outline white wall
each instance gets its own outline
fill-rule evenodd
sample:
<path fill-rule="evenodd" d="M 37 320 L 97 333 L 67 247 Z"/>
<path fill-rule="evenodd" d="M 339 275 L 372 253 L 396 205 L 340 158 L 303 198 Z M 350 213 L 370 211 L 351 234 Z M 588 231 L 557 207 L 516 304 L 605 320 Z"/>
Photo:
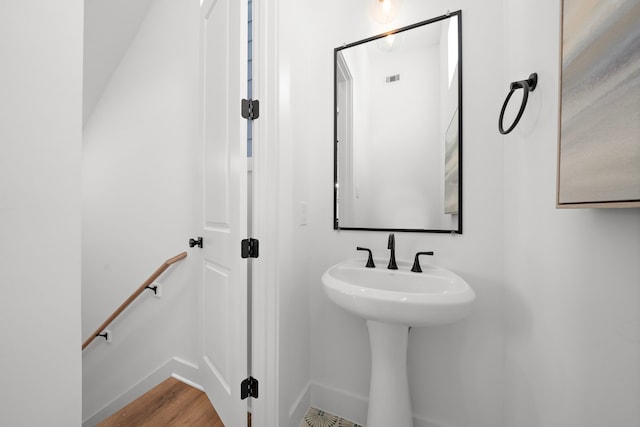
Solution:
<path fill-rule="evenodd" d="M 380 228 L 457 229 L 457 217 L 444 213 L 444 148 L 442 142 L 454 111 L 450 104 L 458 105 L 457 88 L 440 93 L 440 88 L 448 87 L 447 64 L 447 32 L 443 31 L 445 37 L 430 44 L 420 43 L 419 38 L 430 37 L 427 27 L 421 27 L 411 34 L 401 33 L 392 52 L 382 51 L 378 42 L 354 46 L 340 52 L 344 57 L 353 80 L 353 162 L 349 162 L 348 144 L 340 149 L 341 162 L 352 163 L 353 184 L 344 171 L 340 172 L 341 195 L 339 222 L 342 227 Z M 398 74 L 399 81 L 387 84 L 386 77 Z M 431 25 L 446 27 L 442 21 Z M 416 49 L 423 54 L 416 56 Z M 438 98 L 439 102 L 427 102 Z M 443 110 L 441 104 L 449 107 Z M 393 52 L 393 60 L 388 56 Z"/>
<path fill-rule="evenodd" d="M 538 88 L 530 95 L 527 110 L 515 131 L 504 138 L 505 210 L 505 314 L 506 333 L 504 426 L 580 426 L 587 427 L 640 425 L 640 246 L 640 209 L 612 210 L 601 209 L 559 210 L 555 208 L 559 78 L 560 1 L 513 0 L 505 3 L 506 66 L 502 88 L 505 97 L 510 81 L 523 79 L 533 72 L 539 75 Z M 546 29 L 540 32 L 542 22 Z"/>
<path fill-rule="evenodd" d="M 83 191 L 83 338 L 88 337 L 161 263 L 188 248 L 188 238 L 197 236 L 195 206 L 198 169 L 198 85 L 199 5 L 197 0 L 156 0 L 84 128 Z M 113 344 L 97 339 L 83 354 L 84 417 L 88 418 L 175 356 L 190 363 L 196 360 L 196 315 L 195 261 L 188 257 L 167 271 L 159 280 L 163 286 L 161 299 L 157 299 L 147 290 L 129 309 L 112 324 Z"/>
<path fill-rule="evenodd" d="M 80 188 L 82 101 L 82 33 L 83 11 L 82 2 L 67 0 L 53 2 L 46 0 L 0 2 L 0 94 L 0 289 L 0 412 L 3 426 L 52 426 L 61 427 L 79 425 L 81 416 L 80 314 Z"/>
<path fill-rule="evenodd" d="M 438 45 L 421 47 L 421 55 L 415 55 L 415 51 L 395 52 L 392 65 L 388 64 L 387 55 L 370 55 L 366 65 L 353 72 L 354 82 L 354 116 L 365 115 L 361 129 L 354 129 L 354 146 L 358 147 L 354 152 L 353 176 L 356 196 L 353 202 L 353 221 L 339 221 L 343 227 L 426 228 L 439 228 L 445 221 L 443 198 L 441 190 L 442 172 L 439 168 L 425 167 L 425 161 L 432 158 L 437 165 L 441 157 L 438 118 L 438 103 L 423 102 L 425 98 L 432 99 L 440 97 L 439 88 Z M 385 77 L 400 74 L 400 80 L 392 83 L 386 83 Z M 368 51 L 372 48 L 361 44 L 358 50 Z M 406 102 L 413 97 L 415 102 Z M 429 201 L 434 200 L 440 202 L 434 204 Z"/>
<path fill-rule="evenodd" d="M 300 20 L 289 18 L 307 16 L 309 10 L 305 2 L 287 0 L 279 3 L 277 9 L 269 13 L 276 13 L 277 31 L 277 44 L 265 60 L 277 68 L 275 74 L 270 67 L 262 76 L 272 77 L 273 81 L 264 80 L 258 84 L 268 84 L 267 95 L 271 90 L 276 105 L 268 104 L 278 110 L 266 108 L 262 111 L 259 126 L 270 123 L 270 115 L 277 117 L 274 133 L 267 138 L 257 141 L 254 153 L 258 157 L 267 153 L 270 145 L 275 146 L 276 160 L 270 165 L 277 173 L 277 201 L 277 227 L 272 236 L 278 241 L 276 246 L 266 238 L 265 251 L 275 251 L 278 259 L 276 301 L 278 315 L 277 324 L 278 349 L 277 376 L 279 395 L 270 397 L 277 401 L 278 426 L 297 427 L 308 406 L 309 397 L 310 359 L 309 349 L 312 338 L 309 333 L 309 282 L 307 278 L 313 245 L 308 226 L 304 225 L 300 213 L 300 202 L 309 201 L 309 176 L 310 160 L 306 156 L 310 140 L 307 135 L 315 132 L 309 121 L 313 114 L 308 91 L 299 89 L 306 86 L 313 72 L 312 52 L 306 48 L 310 34 L 300 32 Z M 265 197 L 265 187 L 258 187 L 258 197 Z M 270 40 L 263 39 L 259 43 L 267 44 Z M 298 120 L 301 115 L 309 117 L 305 120 Z"/>
<path fill-rule="evenodd" d="M 291 98 L 281 122 L 289 134 L 291 159 L 281 155 L 282 160 L 291 162 L 296 182 L 283 187 L 282 199 L 288 200 L 294 222 L 298 201 L 309 202 L 308 227 L 293 229 L 297 257 L 308 257 L 306 270 L 297 268 L 291 284 L 298 287 L 297 297 L 304 296 L 305 287 L 309 287 L 311 375 L 311 403 L 361 423 L 365 421 L 370 369 L 369 343 L 364 321 L 348 314 L 330 302 L 323 292 L 320 277 L 329 266 L 346 258 L 358 256 L 354 248 L 359 245 L 371 247 L 376 255 L 387 257 L 387 233 L 334 231 L 332 227 L 333 137 L 333 47 L 443 14 L 448 10 L 463 9 L 464 137 L 464 198 L 465 222 L 463 236 L 409 233 L 396 233 L 397 257 L 407 259 L 419 250 L 435 250 L 434 262 L 455 271 L 471 283 L 478 296 L 474 312 L 467 321 L 434 329 L 415 328 L 411 331 L 408 364 L 414 411 L 419 425 L 482 426 L 494 427 L 502 423 L 503 345 L 502 299 L 503 287 L 503 142 L 496 130 L 496 122 L 502 95 L 501 62 L 502 32 L 499 23 L 502 14 L 501 3 L 462 1 L 405 1 L 401 14 L 390 26 L 382 27 L 369 18 L 366 2 L 306 2 L 281 0 L 279 17 L 281 49 L 289 54 L 279 64 L 280 81 L 289 83 L 279 89 Z M 304 304 L 299 299 L 281 301 L 288 306 Z M 283 258 L 281 262 L 294 264 L 298 261 Z"/>
<path fill-rule="evenodd" d="M 640 320 L 640 215 L 639 210 L 559 210 L 555 208 L 555 176 L 557 149 L 559 2 L 519 0 L 511 2 L 475 2 L 430 3 L 426 12 L 415 12 L 418 2 L 404 1 L 404 13 L 391 25 L 395 27 L 440 14 L 447 9 L 462 9 L 463 54 L 464 236 L 398 234 L 397 242 L 399 257 L 409 257 L 416 249 L 434 249 L 434 262 L 453 269 L 467 279 L 479 295 L 475 310 L 469 321 L 447 327 L 411 330 L 409 369 L 416 425 L 481 426 L 631 426 L 640 424 Z M 300 131 L 293 139 L 308 149 L 306 155 L 294 155 L 293 162 L 308 165 L 308 192 L 291 194 L 292 204 L 309 195 L 310 212 L 307 249 L 310 253 L 308 276 L 299 276 L 301 287 L 306 279 L 310 285 L 311 343 L 311 404 L 364 423 L 370 364 L 367 333 L 363 322 L 332 305 L 323 293 L 319 277 L 328 266 L 354 254 L 355 245 L 372 246 L 378 255 L 385 255 L 386 236 L 378 233 L 331 231 L 332 116 L 332 48 L 386 30 L 368 22 L 364 3 L 325 2 L 317 6 L 307 1 L 307 15 L 315 19 L 298 21 L 299 14 L 282 14 L 281 20 L 294 28 L 288 34 L 316 34 L 304 39 L 304 45 L 287 42 L 307 54 L 294 61 L 305 72 L 304 82 L 287 90 L 303 92 L 312 102 L 290 117 Z M 497 117 L 510 81 L 523 78 L 537 70 L 541 81 L 516 132 L 502 138 L 497 131 Z M 546 31 L 540 32 L 540 23 L 546 23 Z"/>

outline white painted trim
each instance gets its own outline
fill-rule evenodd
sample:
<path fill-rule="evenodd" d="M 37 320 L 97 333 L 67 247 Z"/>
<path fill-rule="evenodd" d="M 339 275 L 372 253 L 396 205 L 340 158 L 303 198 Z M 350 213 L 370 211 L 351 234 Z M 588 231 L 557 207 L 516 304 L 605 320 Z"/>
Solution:
<path fill-rule="evenodd" d="M 289 425 L 296 427 L 300 425 L 301 421 L 311 405 L 311 383 L 307 383 L 303 388 L 294 403 L 291 407 L 289 411 Z"/>
<path fill-rule="evenodd" d="M 364 396 L 356 394 L 325 385 L 316 383 L 311 383 L 310 387 L 311 395 L 311 406 L 315 408 L 320 409 L 337 416 L 362 425 L 366 423 L 368 404 L 368 398 Z M 414 427 L 455 427 L 454 425 L 448 424 L 425 417 L 413 414 Z"/>
<path fill-rule="evenodd" d="M 204 387 L 197 383 L 190 380 L 179 375 L 175 373 L 171 375 L 171 377 L 189 386 L 204 392 Z"/>
<path fill-rule="evenodd" d="M 277 209 L 278 191 L 277 185 L 278 179 L 278 76 L 277 72 L 278 58 L 277 42 L 278 38 L 278 0 L 267 1 L 253 0 L 253 96 L 261 102 L 261 117 L 253 123 L 253 218 L 253 237 L 261 241 L 261 255 L 252 265 L 253 276 L 252 339 L 252 376 L 260 381 L 260 397 L 251 401 L 252 415 L 252 424 L 256 427 L 281 426 L 279 418 L 279 341 L 278 308 L 279 294 L 277 269 L 278 263 Z"/>
<path fill-rule="evenodd" d="M 437 421 L 424 417 L 419 417 L 414 414 L 413 418 L 414 422 L 414 427 L 455 427 L 455 426 Z"/>
<path fill-rule="evenodd" d="M 333 135 L 339 140 L 338 159 L 340 181 L 338 191 L 337 210 L 336 214 L 338 219 L 345 227 L 355 223 L 353 220 L 354 214 L 354 204 L 357 194 L 354 183 L 353 173 L 354 167 L 354 158 L 353 153 L 354 149 L 353 126 L 353 78 L 341 51 L 336 54 L 336 74 L 335 78 L 336 90 L 334 102 L 337 110 L 333 113 L 345 118 L 337 121 L 345 123 L 343 132 L 341 132 L 341 126 L 336 126 L 337 135 Z M 341 97 L 339 92 L 343 91 L 344 104 L 338 101 Z M 344 111 L 339 111 L 340 105 L 344 105 Z"/>
<path fill-rule="evenodd" d="M 200 4 L 201 10 L 204 10 L 206 14 L 207 13 L 208 13 L 217 0 L 200 0 Z"/>
<path fill-rule="evenodd" d="M 196 381 L 199 377 L 199 370 L 198 366 L 192 363 L 176 357 L 171 359 L 141 380 L 134 384 L 125 392 L 119 396 L 92 415 L 84 420 L 83 419 L 82 427 L 93 427 L 108 417 L 147 392 L 168 378 L 172 377 L 197 389 L 202 390 L 202 386 Z"/>
<path fill-rule="evenodd" d="M 359 424 L 364 425 L 367 417 L 368 401 L 368 397 L 359 395 L 335 388 L 330 386 L 317 383 L 311 383 L 311 406 L 322 410 Z"/>

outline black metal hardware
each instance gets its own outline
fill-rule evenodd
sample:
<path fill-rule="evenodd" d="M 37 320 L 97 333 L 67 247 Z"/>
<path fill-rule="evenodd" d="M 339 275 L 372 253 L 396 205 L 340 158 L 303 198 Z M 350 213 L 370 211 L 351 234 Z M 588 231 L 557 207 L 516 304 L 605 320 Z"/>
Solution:
<path fill-rule="evenodd" d="M 528 79 L 514 82 L 511 83 L 509 92 L 501 109 L 499 120 L 499 132 L 504 135 L 510 133 L 515 127 L 521 119 L 527 103 L 529 92 L 533 92 L 537 85 L 538 78 L 536 73 L 532 73 Z M 515 90 L 520 89 L 521 87 L 524 91 L 522 101 L 519 111 L 512 125 L 505 131 L 503 128 L 503 124 L 504 114 L 509 101 Z"/>
<path fill-rule="evenodd" d="M 252 377 L 249 377 L 241 382 L 241 400 L 248 398 L 246 397 L 258 398 L 258 380 Z"/>
<path fill-rule="evenodd" d="M 189 246 L 192 248 L 196 246 L 203 248 L 203 239 L 202 237 L 198 237 L 197 239 L 190 238 L 189 241 Z"/>
<path fill-rule="evenodd" d="M 146 285 L 145 289 L 148 289 L 153 291 L 154 295 L 157 295 L 158 288 L 157 284 L 156 286 L 149 286 L 151 285 L 147 286 Z"/>
<path fill-rule="evenodd" d="M 96 337 L 103 337 L 107 342 L 108 340 L 108 332 L 104 331 L 106 332 L 100 333 L 102 334 L 97 334 Z"/>
<path fill-rule="evenodd" d="M 368 268 L 375 268 L 375 264 L 372 256 L 372 252 L 370 249 L 362 247 L 357 247 L 356 249 L 359 251 L 367 251 L 368 253 L 368 258 L 366 266 Z"/>
<path fill-rule="evenodd" d="M 434 255 L 434 251 L 429 251 L 427 252 L 417 252 L 415 256 L 413 265 L 411 269 L 412 272 L 418 272 L 418 273 L 422 272 L 422 270 L 419 261 L 419 256 L 422 255 Z"/>
<path fill-rule="evenodd" d="M 242 103 L 241 112 L 242 117 L 249 120 L 253 120 L 259 118 L 259 101 L 250 99 L 242 99 Z"/>
<path fill-rule="evenodd" d="M 241 258 L 259 258 L 259 240 L 250 238 L 248 239 L 243 239 L 241 242 Z"/>
<path fill-rule="evenodd" d="M 395 238 L 393 233 L 389 233 L 388 244 L 388 249 L 390 249 L 391 250 L 389 263 L 387 267 L 388 269 L 397 270 L 398 268 L 396 263 L 395 254 Z"/>

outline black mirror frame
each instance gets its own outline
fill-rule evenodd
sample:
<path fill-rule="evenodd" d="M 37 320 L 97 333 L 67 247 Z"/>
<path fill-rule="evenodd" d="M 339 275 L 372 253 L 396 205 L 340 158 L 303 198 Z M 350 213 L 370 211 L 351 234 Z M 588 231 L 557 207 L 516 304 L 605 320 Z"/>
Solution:
<path fill-rule="evenodd" d="M 334 48 L 334 101 L 333 106 L 334 128 L 334 135 L 333 139 L 334 149 L 333 212 L 333 230 L 341 230 L 381 231 L 388 232 L 412 232 L 439 233 L 462 234 L 463 226 L 463 148 L 462 126 L 463 122 L 462 93 L 463 89 L 462 80 L 462 11 L 458 10 L 453 12 L 414 24 L 393 30 L 339 47 Z M 459 209 L 458 218 L 458 228 L 449 230 L 390 228 L 344 227 L 339 225 L 338 211 L 338 131 L 336 110 L 338 106 L 337 85 L 337 59 L 338 53 L 342 50 L 382 38 L 391 35 L 447 19 L 453 16 L 457 16 L 458 22 L 458 142 L 458 205 Z"/>

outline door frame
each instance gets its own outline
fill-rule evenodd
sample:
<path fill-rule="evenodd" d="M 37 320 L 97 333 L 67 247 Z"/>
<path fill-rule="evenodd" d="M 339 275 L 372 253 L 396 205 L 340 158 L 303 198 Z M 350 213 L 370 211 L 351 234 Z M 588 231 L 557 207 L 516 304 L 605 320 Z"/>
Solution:
<path fill-rule="evenodd" d="M 335 52 L 335 80 L 336 84 L 334 105 L 335 109 L 334 115 L 345 118 L 340 120 L 335 119 L 334 128 L 335 159 L 334 172 L 335 185 L 334 216 L 334 228 L 338 226 L 339 220 L 345 227 L 354 224 L 355 201 L 357 194 L 354 183 L 353 126 L 353 78 L 342 52 Z M 342 129 L 337 123 L 344 123 Z M 340 112 L 340 107 L 344 108 Z"/>
<path fill-rule="evenodd" d="M 278 70 L 277 25 L 278 0 L 263 1 L 253 0 L 253 53 L 253 97 L 261 102 L 260 118 L 253 122 L 253 214 L 252 222 L 253 237 L 260 241 L 260 257 L 252 262 L 252 335 L 251 340 L 252 350 L 251 373 L 260 383 L 259 398 L 251 401 L 253 427 L 279 426 L 279 372 L 278 353 L 279 343 L 278 320 L 278 301 L 279 297 L 277 268 L 278 264 L 278 184 L 278 75 L 274 70 Z"/>

